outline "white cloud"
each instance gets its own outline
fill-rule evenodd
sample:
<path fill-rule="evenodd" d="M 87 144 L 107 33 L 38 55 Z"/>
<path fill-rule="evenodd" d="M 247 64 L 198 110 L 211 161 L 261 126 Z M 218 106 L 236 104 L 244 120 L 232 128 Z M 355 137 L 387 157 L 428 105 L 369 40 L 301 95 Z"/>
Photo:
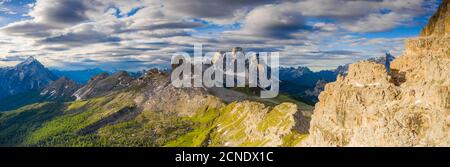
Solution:
<path fill-rule="evenodd" d="M 375 40 L 347 36 L 353 32 L 360 33 L 386 31 L 402 25 L 410 25 L 414 18 L 423 14 L 423 0 L 394 0 L 390 1 L 382 0 L 291 0 L 287 1 L 269 0 L 232 1 L 228 0 L 213 0 L 209 1 L 197 0 L 189 1 L 179 0 L 52 0 L 37 0 L 28 14 L 30 19 L 15 22 L 0 28 L 0 56 L 6 57 L 34 55 L 52 67 L 80 68 L 96 65 L 102 65 L 117 68 L 140 68 L 163 64 L 169 60 L 172 53 L 190 49 L 194 43 L 203 43 L 206 50 L 227 50 L 238 45 L 249 51 L 281 51 L 284 56 L 281 63 L 285 65 L 309 65 L 318 68 L 332 67 L 350 62 L 362 57 L 379 55 L 385 50 L 398 52 L 402 50 L 401 39 L 391 41 Z M 214 35 L 204 34 L 196 36 L 195 33 L 211 27 Z M 8 63 L 1 62 L 0 66 Z"/>
<path fill-rule="evenodd" d="M 316 23 L 312 26 L 316 29 L 326 31 L 335 31 L 339 28 L 335 25 L 336 24 L 330 23 L 318 22 L 320 23 Z"/>
<path fill-rule="evenodd" d="M 413 19 L 407 15 L 404 15 L 391 12 L 392 13 L 384 14 L 371 14 L 366 17 L 361 19 L 354 22 L 345 23 L 341 26 L 353 32 L 379 32 L 392 29 L 400 25 L 405 21 L 408 19 Z"/>
<path fill-rule="evenodd" d="M 237 31 L 238 34 L 248 34 L 258 36 L 263 36 L 281 38 L 290 38 L 292 33 L 302 30 L 307 28 L 303 17 L 291 2 L 286 3 L 275 5 L 267 5 L 256 8 L 251 11 L 246 17 L 243 23 L 243 28 Z"/>

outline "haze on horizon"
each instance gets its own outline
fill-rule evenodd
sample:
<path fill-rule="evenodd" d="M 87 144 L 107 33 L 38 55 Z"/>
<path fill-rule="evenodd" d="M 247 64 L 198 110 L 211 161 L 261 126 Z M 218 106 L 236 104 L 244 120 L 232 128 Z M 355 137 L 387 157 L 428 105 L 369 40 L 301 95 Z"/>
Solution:
<path fill-rule="evenodd" d="M 135 0 L 131 1 L 99 0 L 0 0 L 0 67 L 15 65 L 29 56 L 33 56 L 50 68 L 69 69 L 102 68 L 108 70 L 116 69 L 137 70 L 153 67 L 168 67 L 172 53 L 183 51 L 191 52 L 194 43 L 202 43 L 206 51 L 229 50 L 234 47 L 242 47 L 246 51 L 279 51 L 281 55 L 280 63 L 284 66 L 307 66 L 314 70 L 331 69 L 341 65 L 372 57 L 383 56 L 386 51 L 398 57 L 403 50 L 403 40 L 417 35 L 437 8 L 440 0 L 287 0 L 211 0 L 207 2 L 200 0 Z"/>

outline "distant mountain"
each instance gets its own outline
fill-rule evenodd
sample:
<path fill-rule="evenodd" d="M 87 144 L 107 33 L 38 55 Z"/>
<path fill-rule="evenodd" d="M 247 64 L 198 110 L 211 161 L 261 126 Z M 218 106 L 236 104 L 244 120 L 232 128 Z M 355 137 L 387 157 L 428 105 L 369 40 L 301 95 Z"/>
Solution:
<path fill-rule="evenodd" d="M 91 78 L 87 84 L 78 89 L 79 85 L 66 77 L 62 77 L 42 88 L 8 97 L 4 100 L 0 100 L 0 108 L 3 106 L 10 109 L 0 114 L 0 146 L 267 146 L 290 146 L 298 144 L 304 137 L 309 124 L 308 119 L 303 116 L 303 108 L 311 108 L 303 103 L 293 100 L 286 96 L 262 101 L 252 98 L 227 102 L 204 88 L 177 88 L 170 84 L 170 73 L 163 72 L 156 70 L 150 70 L 141 74 L 136 73 L 131 76 L 128 72 L 122 71 L 113 74 L 103 73 Z M 218 93 L 228 93 L 234 90 L 227 89 Z"/>
<path fill-rule="evenodd" d="M 288 94 L 293 97 L 299 100 L 312 104 L 315 102 L 313 97 L 311 97 L 304 92 L 306 92 L 314 88 L 316 84 L 316 82 L 322 79 L 322 77 L 317 74 L 306 67 L 291 67 L 287 68 L 281 68 L 279 78 L 280 76 L 280 92 L 283 93 Z"/>
<path fill-rule="evenodd" d="M 225 103 L 219 98 L 210 94 L 205 88 L 175 88 L 170 82 L 170 73 L 166 73 L 155 70 L 149 70 L 145 75 L 126 84 L 129 79 L 126 72 L 120 72 L 112 75 L 102 74 L 93 78 L 90 83 L 81 89 L 93 98 L 65 103 L 47 102 L 29 105 L 0 115 L 0 146 L 106 146 L 131 146 L 135 147 L 152 146 L 215 146 L 291 146 L 296 145 L 304 138 L 309 120 L 303 117 L 296 103 L 278 101 L 274 106 L 252 101 L 240 101 Z"/>
<path fill-rule="evenodd" d="M 33 90 L 38 90 L 46 86 L 53 81 L 57 79 L 57 77 L 41 64 L 39 61 L 32 57 L 28 57 L 25 61 L 20 63 L 14 67 L 0 68 L 0 99 L 11 95 L 15 95 Z"/>
<path fill-rule="evenodd" d="M 46 100 L 53 101 L 72 101 L 76 99 L 73 95 L 81 86 L 68 78 L 65 77 L 61 77 L 61 78 L 53 82 L 45 88 L 40 92 L 40 96 L 44 96 Z"/>
<path fill-rule="evenodd" d="M 111 74 L 104 72 L 92 77 L 85 86 L 81 86 L 67 77 L 62 77 L 41 87 L 25 92 L 7 97 L 0 101 L 0 111 L 9 110 L 0 114 L 0 146 L 290 146 L 297 145 L 308 134 L 310 110 L 313 107 L 293 98 L 314 97 L 322 91 L 321 87 L 334 78 L 338 72 L 332 71 L 314 72 L 305 67 L 298 67 L 281 69 L 282 84 L 281 88 L 291 94 L 282 93 L 277 98 L 267 99 L 261 99 L 254 95 L 252 89 L 236 90 L 232 89 L 176 88 L 170 83 L 170 73 L 160 71 L 155 69 L 140 73 L 132 73 L 121 71 Z"/>
<path fill-rule="evenodd" d="M 318 99 L 318 96 L 323 89 L 326 84 L 327 83 L 336 81 L 337 76 L 340 75 L 346 76 L 348 72 L 349 64 L 348 64 L 337 67 L 335 70 L 325 70 L 317 72 L 312 72 L 309 68 L 305 67 L 298 67 L 280 68 L 280 78 L 281 82 L 280 91 L 284 93 L 288 94 L 296 98 L 312 104 L 316 103 Z M 390 63 L 396 58 L 387 52 L 386 55 L 382 57 L 368 59 L 367 61 L 373 62 L 385 65 L 386 70 L 389 74 L 390 70 Z"/>
<path fill-rule="evenodd" d="M 385 66 L 387 72 L 390 73 L 390 66 L 391 62 L 395 60 L 395 57 L 390 54 L 391 53 L 386 53 L 385 56 L 378 57 L 372 58 L 367 59 L 367 61 L 372 62 L 379 64 L 381 64 Z M 343 75 L 343 76 L 347 75 L 349 67 L 350 64 L 345 64 L 347 65 L 342 65 L 340 66 L 336 69 L 332 71 L 336 76 L 339 75 Z M 337 79 L 335 78 L 334 78 L 333 82 Z"/>
<path fill-rule="evenodd" d="M 78 100 L 82 99 L 86 99 L 100 96 L 111 92 L 112 91 L 120 90 L 120 89 L 128 87 L 130 84 L 134 79 L 127 72 L 123 71 L 119 71 L 112 75 L 110 75 L 107 73 L 102 73 L 94 77 L 90 80 L 89 80 L 88 84 L 78 90 L 74 93 L 74 95 Z"/>
<path fill-rule="evenodd" d="M 57 70 L 55 69 L 50 71 L 58 77 L 66 77 L 76 82 L 81 84 L 85 84 L 93 77 L 97 75 L 108 71 L 103 70 L 99 68 L 92 68 L 94 69 L 76 70 L 67 71 Z"/>
<path fill-rule="evenodd" d="M 298 67 L 282 68 L 281 67 L 279 76 L 281 80 L 286 82 L 286 81 L 295 83 L 300 86 L 311 87 L 318 81 L 316 80 L 322 79 L 317 74 L 312 71 L 307 67 L 303 67 Z"/>
<path fill-rule="evenodd" d="M 52 82 L 47 86 L 42 89 L 35 89 L 25 92 L 14 95 L 7 96 L 0 100 L 0 112 L 3 111 L 13 110 L 21 107 L 35 103 L 48 102 L 66 102 L 75 100 L 73 93 L 81 87 L 81 86 L 77 84 L 73 81 L 67 78 L 64 77 Z"/>

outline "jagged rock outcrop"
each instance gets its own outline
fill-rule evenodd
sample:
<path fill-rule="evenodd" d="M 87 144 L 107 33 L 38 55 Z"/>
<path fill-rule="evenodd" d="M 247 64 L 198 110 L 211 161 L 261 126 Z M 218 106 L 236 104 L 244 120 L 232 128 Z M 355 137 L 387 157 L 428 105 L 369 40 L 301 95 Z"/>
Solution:
<path fill-rule="evenodd" d="M 77 100 L 82 100 L 95 97 L 101 96 L 109 93 L 115 91 L 120 90 L 126 88 L 130 86 L 130 84 L 134 79 L 128 75 L 128 73 L 124 71 L 120 71 L 110 76 L 110 75 L 106 73 L 102 73 L 94 77 L 90 80 L 88 84 L 76 91 L 73 95 L 74 96 L 75 96 Z"/>
<path fill-rule="evenodd" d="M 75 100 L 75 97 L 72 95 L 82 86 L 65 77 L 61 77 L 61 78 L 51 83 L 41 91 L 40 96 L 44 96 L 46 100 L 52 100 L 70 101 Z"/>
<path fill-rule="evenodd" d="M 422 36 L 441 35 L 448 35 L 450 32 L 450 11 L 449 13 L 450 7 L 450 0 L 443 0 L 437 12 L 430 18 L 429 22 L 426 27 L 422 30 L 421 35 Z"/>
<path fill-rule="evenodd" d="M 174 113 L 180 116 L 192 116 L 196 111 L 205 106 L 216 107 L 220 106 L 220 100 L 208 94 L 205 88 L 177 88 L 172 85 L 170 79 L 170 74 L 158 71 L 159 70 L 150 70 L 146 75 L 136 80 L 133 84 L 132 89 L 136 95 L 135 102 L 145 110 L 147 111 L 162 112 L 169 112 Z"/>
<path fill-rule="evenodd" d="M 438 11 L 432 18 L 420 37 L 406 41 L 406 45 L 404 54 L 392 62 L 389 76 L 384 66 L 365 61 L 350 65 L 349 74 L 345 77 L 339 77 L 336 82 L 328 84 L 319 97 L 319 102 L 316 106 L 311 122 L 310 135 L 301 145 L 306 146 L 450 146 L 450 38 L 448 26 L 450 13 L 447 9 L 450 4 L 450 0 L 444 0 Z"/>
<path fill-rule="evenodd" d="M 325 84 L 336 81 L 337 76 L 340 75 L 344 76 L 348 74 L 349 64 L 338 66 L 335 70 L 324 70 L 316 72 L 311 71 L 308 67 L 286 68 L 280 68 L 280 78 L 281 82 L 280 91 L 294 96 L 295 97 L 312 102 L 317 102 L 319 94 L 323 91 Z M 386 70 L 390 73 L 390 66 L 391 62 L 396 58 L 389 53 L 386 53 L 385 56 L 371 58 L 366 61 L 377 63 L 381 64 L 386 66 Z"/>

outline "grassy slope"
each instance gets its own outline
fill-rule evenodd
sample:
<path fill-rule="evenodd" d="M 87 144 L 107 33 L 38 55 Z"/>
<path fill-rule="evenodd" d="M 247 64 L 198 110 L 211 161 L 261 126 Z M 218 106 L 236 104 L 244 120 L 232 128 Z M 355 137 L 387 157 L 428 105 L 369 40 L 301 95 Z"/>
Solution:
<path fill-rule="evenodd" d="M 40 91 L 36 90 L 31 90 L 31 91 L 15 95 L 9 96 L 0 100 L 0 112 L 5 111 L 14 110 L 29 104 L 31 104 L 39 102 L 43 100 L 43 97 L 40 96 Z"/>
<path fill-rule="evenodd" d="M 206 107 L 199 109 L 193 117 L 182 117 L 172 114 L 159 112 L 143 111 L 129 119 L 118 122 L 102 124 L 99 128 L 91 133 L 80 133 L 84 130 L 89 128 L 125 108 L 129 108 L 135 105 L 131 94 L 122 93 L 93 99 L 68 103 L 42 103 L 30 105 L 17 110 L 0 114 L 0 146 L 197 146 L 219 146 L 224 144 L 223 140 L 238 141 L 245 137 L 242 129 L 246 126 L 241 122 L 251 116 L 252 112 L 259 111 L 266 107 L 262 104 L 254 105 L 239 112 L 245 114 L 239 116 L 230 112 L 238 103 L 233 103 L 221 109 Z M 263 131 L 271 126 L 276 126 L 284 119 L 282 112 L 276 111 L 266 115 L 265 121 L 258 124 L 259 131 Z M 304 137 L 295 131 L 283 136 L 283 146 L 293 146 Z M 228 131 L 234 132 L 225 138 L 221 137 L 217 131 L 217 126 L 229 124 Z M 247 146 L 260 146 L 269 141 L 261 140 L 259 141 L 245 141 L 240 145 Z"/>
<path fill-rule="evenodd" d="M 40 103 L 27 106 L 20 109 L 8 112 L 2 113 L 0 116 L 0 146 L 7 146 L 22 145 L 25 138 L 31 135 L 35 131 L 42 127 L 45 123 L 58 116 L 61 115 L 61 111 L 63 108 L 63 104 L 57 103 Z"/>
<path fill-rule="evenodd" d="M 27 106 L 17 110 L 5 112 L 0 115 L 0 145 L 3 146 L 162 146 L 170 141 L 174 141 L 178 137 L 184 135 L 193 129 L 192 122 L 172 114 L 157 112 L 142 112 L 130 120 L 126 120 L 118 123 L 102 125 L 99 129 L 92 133 L 82 134 L 81 132 L 111 115 L 120 111 L 120 110 L 135 105 L 128 94 L 125 93 L 121 94 L 108 96 L 82 101 L 67 103 L 40 103 Z"/>
<path fill-rule="evenodd" d="M 274 98 L 268 99 L 262 99 L 258 98 L 258 96 L 257 92 L 260 90 L 256 91 L 250 88 L 233 88 L 232 90 L 240 92 L 245 94 L 251 97 L 255 97 L 252 100 L 260 102 L 270 106 L 273 106 L 278 105 L 284 102 L 287 102 L 296 104 L 299 110 L 304 111 L 311 111 L 313 110 L 313 106 L 309 104 L 297 99 L 292 97 L 289 95 L 285 94 L 281 94 L 278 96 Z"/>

